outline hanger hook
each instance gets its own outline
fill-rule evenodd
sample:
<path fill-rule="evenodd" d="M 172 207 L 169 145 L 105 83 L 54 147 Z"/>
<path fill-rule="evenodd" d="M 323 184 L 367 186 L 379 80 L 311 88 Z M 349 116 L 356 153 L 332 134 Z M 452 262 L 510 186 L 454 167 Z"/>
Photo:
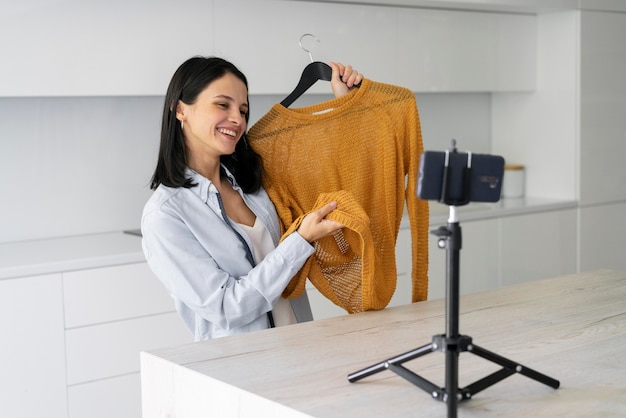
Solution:
<path fill-rule="evenodd" d="M 300 47 L 307 53 L 309 57 L 311 62 L 314 62 L 311 51 L 307 49 L 303 46 L 302 41 L 305 37 L 309 36 L 314 38 L 317 43 L 319 43 L 320 42 L 318 38 L 314 35 L 309 33 L 306 33 L 302 35 L 299 42 Z"/>

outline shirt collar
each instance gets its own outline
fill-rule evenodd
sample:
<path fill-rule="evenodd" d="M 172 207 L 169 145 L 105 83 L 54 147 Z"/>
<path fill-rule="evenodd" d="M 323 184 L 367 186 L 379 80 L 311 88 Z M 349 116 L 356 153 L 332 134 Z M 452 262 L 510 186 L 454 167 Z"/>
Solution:
<path fill-rule="evenodd" d="M 214 185 L 212 181 L 203 176 L 187 166 L 185 173 L 185 176 L 191 179 L 197 185 L 189 189 L 196 194 L 206 203 L 210 195 L 217 193 L 217 189 Z M 221 168 L 226 177 L 236 190 L 240 188 L 239 187 L 232 173 L 222 164 Z"/>

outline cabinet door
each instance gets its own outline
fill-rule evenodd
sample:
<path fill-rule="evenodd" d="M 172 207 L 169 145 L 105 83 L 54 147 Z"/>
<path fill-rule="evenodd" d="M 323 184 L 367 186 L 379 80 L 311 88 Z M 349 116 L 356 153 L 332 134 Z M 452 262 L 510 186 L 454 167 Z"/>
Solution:
<path fill-rule="evenodd" d="M 174 310 L 173 302 L 158 279 L 154 276 L 145 262 L 63 273 L 65 312 L 65 334 L 68 394 L 70 418 L 88 418 L 118 416 L 135 417 L 140 415 L 141 403 L 139 376 L 139 365 L 140 351 L 191 343 L 193 338 Z"/>
<path fill-rule="evenodd" d="M 170 312 L 174 312 L 174 303 L 159 280 L 153 275 L 146 262 L 63 273 L 63 285 L 65 309 L 65 324 L 68 329 L 83 326 Z"/>
<path fill-rule="evenodd" d="M 576 230 L 576 209 L 557 211 L 523 215 L 502 218 L 500 222 L 501 258 L 501 274 L 503 286 L 527 281 L 559 276 L 576 272 L 577 235 Z"/>
<path fill-rule="evenodd" d="M 580 68 L 580 150 L 577 155 L 580 159 L 580 199 L 582 204 L 593 204 L 626 200 L 626 166 L 623 161 L 626 150 L 626 58 L 626 43 L 618 40 L 626 40 L 626 14 L 585 11 L 581 13 Z"/>
<path fill-rule="evenodd" d="M 623 219 L 626 212 L 626 202 L 617 204 L 609 204 L 602 206 L 593 206 L 580 208 L 580 271 L 590 271 L 600 269 L 613 269 L 619 271 L 626 271 L 626 223 Z"/>
<path fill-rule="evenodd" d="M 391 7 L 282 1 L 231 0 L 215 2 L 215 53 L 234 62 L 248 77 L 251 94 L 288 94 L 295 88 L 306 65 L 310 63 L 309 57 L 299 44 L 301 36 L 308 33 L 315 35 L 319 42 L 310 37 L 305 37 L 302 41 L 304 47 L 310 50 L 314 61 L 336 61 L 351 65 L 363 72 L 370 79 L 394 83 L 396 48 L 396 9 Z M 307 91 L 311 93 L 332 93 L 328 82 L 318 82 Z M 236 31 L 233 27 L 233 16 L 237 16 Z"/>
<path fill-rule="evenodd" d="M 37 0 L 26 3 L 4 4 L 0 16 L 0 54 L 3 63 L 0 67 L 0 96 L 149 95 L 164 95 L 171 75 L 183 60 L 196 54 L 208 54 L 213 50 L 212 33 L 212 1 L 200 0 L 187 0 L 183 2 L 110 0 L 105 2 L 92 0 L 48 1 Z"/>
<path fill-rule="evenodd" d="M 0 280 L 0 329 L 2 333 L 0 347 L 0 397 L 1 413 L 2 417 L 47 417 L 54 418 L 67 417 L 65 358 L 61 280 L 61 274 L 55 274 L 12 279 Z"/>
<path fill-rule="evenodd" d="M 499 260 L 498 237 L 498 219 L 480 221 L 460 222 L 462 241 L 462 246 L 459 256 L 459 271 L 460 293 L 462 294 L 497 288 L 499 284 L 498 273 Z M 438 247 L 438 237 L 431 235 L 429 241 L 429 299 L 442 298 L 446 296 L 446 271 L 447 267 L 446 250 Z M 435 229 L 436 225 L 430 228 Z"/>
<path fill-rule="evenodd" d="M 125 418 L 138 418 L 142 417 L 141 402 L 141 385 L 139 372 L 128 375 L 75 385 L 68 387 L 69 418 L 110 418 L 114 417 Z"/>
<path fill-rule="evenodd" d="M 192 336 L 183 326 L 177 312 L 159 315 L 154 315 L 141 318 L 118 321 L 105 324 L 77 328 L 66 331 L 67 361 L 67 379 L 68 385 L 72 385 L 139 372 L 139 355 L 141 351 L 185 344 L 193 342 Z"/>
<path fill-rule="evenodd" d="M 510 15 L 501 14 L 417 9 L 398 9 L 398 76 L 397 83 L 408 87 L 417 92 L 428 92 L 449 91 L 455 92 L 476 91 L 504 91 L 533 90 L 535 86 L 535 43 L 536 35 L 534 16 Z"/>

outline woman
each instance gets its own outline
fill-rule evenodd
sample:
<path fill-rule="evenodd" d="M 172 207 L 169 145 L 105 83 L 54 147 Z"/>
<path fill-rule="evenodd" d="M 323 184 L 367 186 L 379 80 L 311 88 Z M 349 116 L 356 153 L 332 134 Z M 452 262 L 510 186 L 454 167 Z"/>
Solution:
<path fill-rule="evenodd" d="M 324 218 L 337 207 L 334 201 L 304 218 L 299 228 L 279 243 L 280 227 L 275 209 L 262 186 L 262 165 L 259 157 L 247 144 L 246 131 L 249 114 L 247 79 L 232 63 L 216 57 L 194 57 L 183 63 L 174 74 L 166 93 L 158 163 L 150 187 L 155 191 L 145 206 L 142 217 L 143 250 L 149 265 L 174 299 L 177 310 L 197 341 L 264 329 L 274 326 L 311 319 L 307 296 L 288 302 L 280 297 L 287 284 L 314 252 L 313 241 L 339 232 L 343 225 Z M 343 95 L 362 80 L 362 75 L 348 66 L 331 62 L 332 74 L 331 86 L 336 97 Z"/>

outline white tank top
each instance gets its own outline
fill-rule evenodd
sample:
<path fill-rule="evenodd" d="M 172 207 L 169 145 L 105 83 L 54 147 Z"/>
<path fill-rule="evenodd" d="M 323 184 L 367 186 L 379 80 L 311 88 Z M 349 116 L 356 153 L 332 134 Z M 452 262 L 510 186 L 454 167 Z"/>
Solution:
<path fill-rule="evenodd" d="M 252 249 L 255 263 L 260 263 L 266 256 L 269 253 L 275 249 L 271 236 L 265 225 L 257 217 L 252 227 L 242 224 L 238 224 L 246 233 L 249 237 L 253 245 Z M 272 310 L 275 326 L 283 326 L 297 323 L 293 310 L 290 303 L 287 299 L 280 297 L 274 306 Z"/>

